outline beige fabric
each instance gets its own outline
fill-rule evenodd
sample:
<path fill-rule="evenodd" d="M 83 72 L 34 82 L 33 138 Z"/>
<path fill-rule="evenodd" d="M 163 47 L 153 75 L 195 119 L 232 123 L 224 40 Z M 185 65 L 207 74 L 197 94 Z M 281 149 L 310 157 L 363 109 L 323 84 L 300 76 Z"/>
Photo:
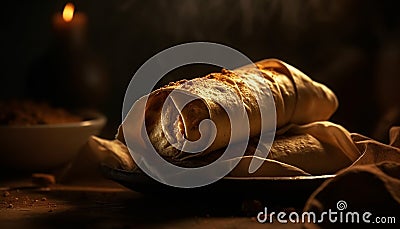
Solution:
<path fill-rule="evenodd" d="M 376 216 L 390 217 L 395 216 L 397 220 L 400 215 L 400 149 L 397 144 L 400 139 L 400 127 L 392 127 L 390 131 L 390 145 L 386 145 L 356 133 L 350 135 L 359 150 L 363 152 L 360 158 L 349 167 L 338 172 L 337 176 L 323 183 L 309 198 L 304 207 L 304 211 L 320 213 L 329 209 L 337 210 L 336 205 L 337 201 L 342 200 L 347 201 L 348 209 L 361 213 L 369 211 L 373 215 L 370 220 L 373 221 Z M 305 228 L 336 228 L 341 225 L 330 223 L 326 221 L 322 224 L 307 224 Z"/>
<path fill-rule="evenodd" d="M 334 178 L 322 184 L 310 197 L 307 201 L 304 207 L 304 211 L 313 212 L 319 216 L 324 212 L 328 212 L 329 210 L 338 212 L 337 207 L 338 201 L 346 201 L 347 208 L 342 211 L 344 217 L 349 212 L 355 212 L 359 213 L 359 217 L 358 222 L 363 223 L 364 222 L 362 217 L 365 212 L 370 212 L 372 216 L 366 219 L 370 221 L 370 225 L 374 225 L 375 217 L 385 217 L 388 223 L 388 217 L 396 217 L 395 224 L 380 224 L 382 228 L 397 228 L 398 226 L 392 227 L 397 224 L 400 216 L 400 163 L 386 161 L 375 164 L 362 165 L 354 166 L 348 169 L 342 171 Z M 338 221 L 332 224 L 326 216 L 322 223 L 316 224 L 309 223 L 305 224 L 305 228 L 342 228 L 345 224 Z M 351 217 L 346 225 L 360 225 L 355 223 L 351 224 Z"/>
<path fill-rule="evenodd" d="M 391 130 L 391 140 L 390 138 L 391 145 L 387 145 L 374 140 L 359 134 L 355 133 L 351 135 L 352 138 L 357 147 L 362 154 L 353 164 L 352 166 L 371 164 L 379 163 L 385 161 L 392 161 L 400 163 L 400 148 L 395 143 L 399 141 L 400 137 L 400 127 L 393 127 Z"/>
<path fill-rule="evenodd" d="M 293 125 L 285 130 L 286 135 L 277 136 L 272 146 L 267 159 L 257 158 L 257 160 L 264 160 L 265 162 L 255 174 L 249 174 L 247 168 L 257 145 L 257 138 L 250 139 L 245 158 L 232 172 L 230 176 L 259 176 L 263 177 L 276 176 L 309 175 L 333 174 L 342 169 L 368 164 L 374 164 L 386 161 L 392 161 L 400 163 L 400 148 L 384 144 L 373 140 L 367 137 L 354 133 L 351 134 L 341 126 L 328 122 L 316 122 L 305 125 Z M 124 145 L 117 140 L 103 140 L 101 141 L 91 141 L 92 149 L 100 151 L 99 154 L 104 154 L 104 148 L 108 148 L 107 152 L 113 154 L 113 157 L 108 157 L 107 164 L 114 167 L 123 161 L 129 161 L 131 162 L 122 164 L 116 167 L 128 170 L 133 170 L 137 169 L 128 151 Z M 191 160 L 181 162 L 181 166 L 187 165 L 187 167 L 204 165 L 204 161 L 207 163 L 212 161 L 215 157 L 210 160 L 204 158 L 199 162 Z M 400 128 L 392 128 L 393 137 L 390 142 L 397 142 L 400 135 Z M 355 160 L 348 158 L 349 154 L 360 154 Z M 215 152 L 217 158 L 224 150 L 220 150 Z M 117 144 L 117 147 L 112 147 L 113 144 Z M 98 149 L 94 145 L 98 143 Z M 119 153 L 114 151 L 119 149 Z M 118 157 L 124 157 L 120 160 Z"/>
<path fill-rule="evenodd" d="M 261 167 L 253 174 L 248 173 L 249 163 L 255 152 L 258 142 L 257 138 L 251 139 L 245 153 L 246 157 L 239 164 L 231 173 L 230 176 L 244 176 L 242 177 L 255 176 L 269 177 L 276 176 L 311 175 L 318 175 L 333 174 L 339 170 L 347 167 L 354 163 L 355 160 L 359 158 L 361 154 L 350 136 L 350 133 L 342 127 L 329 122 L 316 122 L 306 125 L 292 125 L 285 129 L 285 135 L 280 135 L 276 137 L 272 145 L 267 159 L 257 158 L 255 159 L 264 161 Z M 223 149 L 212 152 L 213 155 L 201 157 L 197 159 L 191 158 L 179 162 L 179 166 L 190 167 L 201 166 L 210 163 L 221 155 L 225 151 Z M 110 147 L 114 144 L 120 144 L 118 140 L 109 141 L 107 145 L 103 139 L 101 147 L 109 147 L 109 151 L 113 151 L 116 147 Z M 122 152 L 112 154 L 124 157 L 124 161 L 131 159 L 128 150 Z M 348 158 L 347 154 L 359 155 L 354 159 Z M 108 163 L 113 167 L 116 162 L 112 162 L 112 157 Z M 268 147 L 259 147 L 258 150 L 268 149 Z"/>
<path fill-rule="evenodd" d="M 389 133 L 390 141 L 390 145 L 394 147 L 400 148 L 400 127 L 398 126 L 396 126 L 391 128 Z"/>
<path fill-rule="evenodd" d="M 106 140 L 92 135 L 88 142 L 89 147 L 94 151 L 98 152 L 98 155 L 102 155 L 102 163 L 104 163 L 111 167 L 131 171 L 136 169 L 136 165 L 132 159 L 126 146 L 118 140 Z"/>
<path fill-rule="evenodd" d="M 274 159 L 271 158 L 265 159 L 247 155 L 242 158 L 237 166 L 230 172 L 229 176 L 242 177 L 277 177 L 309 175 L 311 174 L 296 166 L 280 161 L 278 157 Z M 124 145 L 118 140 L 109 140 L 94 138 L 92 138 L 90 143 L 92 151 L 98 154 L 110 154 L 102 160 L 102 163 L 113 168 L 123 169 L 129 171 L 137 171 L 137 167 L 125 145 Z M 186 167 L 197 167 L 205 165 L 217 158 L 213 157 L 207 157 L 195 158 L 188 160 L 175 162 L 176 165 Z M 306 146 L 306 150 L 304 152 L 296 151 L 293 153 L 298 153 L 300 157 L 306 156 L 300 160 L 307 159 L 307 153 L 313 153 L 318 154 L 324 152 L 317 140 L 309 142 L 314 146 Z M 289 154 L 292 149 L 290 146 L 296 146 L 292 138 L 286 138 L 274 142 L 271 151 L 276 152 L 284 145 L 290 145 L 284 152 Z M 262 165 L 255 173 L 249 174 L 248 170 L 250 162 L 254 157 L 257 160 L 263 161 Z M 251 143 L 246 152 L 248 154 L 254 153 L 255 145 Z M 224 151 L 222 150 L 212 153 L 218 156 Z M 290 156 L 289 158 L 296 158 L 296 156 Z M 340 168 L 344 168 L 341 163 Z M 336 166 L 334 162 L 332 166 Z M 301 164 L 301 160 L 300 162 L 296 164 Z"/>

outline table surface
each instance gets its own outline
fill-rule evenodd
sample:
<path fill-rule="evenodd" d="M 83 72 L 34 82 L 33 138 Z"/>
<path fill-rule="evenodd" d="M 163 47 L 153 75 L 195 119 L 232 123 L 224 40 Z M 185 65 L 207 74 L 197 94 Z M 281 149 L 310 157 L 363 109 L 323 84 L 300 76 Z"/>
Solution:
<path fill-rule="evenodd" d="M 102 179 L 82 184 L 57 184 L 46 187 L 34 184 L 29 176 L 22 176 L 9 179 L 0 179 L 0 228 L 69 228 L 73 227 L 110 228 L 251 228 L 301 228 L 301 224 L 281 224 L 277 222 L 264 224 L 258 223 L 255 216 L 262 206 L 255 200 L 243 200 L 238 198 L 233 201 L 226 199 L 214 199 L 207 196 L 195 196 L 189 199 L 182 200 L 178 197 L 161 196 L 147 196 L 128 189 L 110 180 Z M 294 210 L 281 208 L 280 210 L 294 211 Z"/>

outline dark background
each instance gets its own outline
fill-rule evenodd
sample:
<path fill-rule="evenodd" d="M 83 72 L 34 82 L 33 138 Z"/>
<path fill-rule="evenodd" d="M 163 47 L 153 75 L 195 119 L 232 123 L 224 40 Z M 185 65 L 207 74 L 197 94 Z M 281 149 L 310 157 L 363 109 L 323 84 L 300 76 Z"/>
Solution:
<path fill-rule="evenodd" d="M 358 132 L 386 142 L 389 126 L 399 124 L 400 110 L 400 65 L 399 14 L 394 1 L 337 0 L 333 1 L 313 0 L 294 1 L 288 0 L 276 0 L 232 1 L 228 0 L 154 1 L 124 0 L 111 1 L 99 0 L 75 0 L 76 10 L 86 14 L 88 19 L 85 53 L 90 53 L 87 58 L 94 61 L 103 76 L 98 78 L 104 81 L 101 87 L 105 94 L 97 97 L 102 103 L 94 103 L 96 108 L 108 115 L 109 123 L 102 136 L 111 137 L 121 120 L 122 102 L 126 87 L 134 73 L 147 59 L 166 48 L 186 42 L 197 41 L 210 41 L 227 45 L 240 51 L 254 61 L 270 57 L 278 58 L 300 69 L 312 78 L 329 86 L 337 95 L 341 106 L 331 120 L 342 125 L 352 132 Z M 52 17 L 57 12 L 61 12 L 66 2 L 57 0 L 35 1 L 27 1 L 19 0 L 2 3 L 1 71 L 0 95 L 2 99 L 28 96 L 50 78 L 58 80 L 69 73 L 61 67 L 65 60 L 59 54 L 62 50 L 59 45 L 60 37 L 56 36 L 52 23 Z M 194 76 L 202 75 L 205 70 L 201 68 Z M 96 95 L 96 91 L 86 90 L 86 93 Z M 80 53 L 79 49 L 77 56 L 86 56 Z M 80 101 L 79 97 L 70 100 Z M 183 75 L 188 78 L 193 76 Z"/>

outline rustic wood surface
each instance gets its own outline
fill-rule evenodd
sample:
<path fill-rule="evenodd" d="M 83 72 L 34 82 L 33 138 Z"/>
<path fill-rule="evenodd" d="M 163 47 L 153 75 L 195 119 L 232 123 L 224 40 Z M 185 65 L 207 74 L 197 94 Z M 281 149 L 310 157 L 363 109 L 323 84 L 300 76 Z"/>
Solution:
<path fill-rule="evenodd" d="M 123 187 L 118 184 L 108 180 L 98 180 L 81 184 L 55 184 L 46 187 L 33 182 L 30 176 L 23 176 L 10 179 L 0 179 L 0 228 L 71 228 L 75 227 L 106 228 L 302 228 L 299 224 L 294 225 L 280 224 L 276 222 L 272 224 L 259 224 L 254 216 L 261 206 L 255 201 L 244 201 L 239 198 L 233 201 L 220 199 L 216 200 L 208 197 L 195 197 L 191 199 L 180 200 L 166 196 L 146 196 Z M 294 209 L 286 209 L 290 211 Z"/>

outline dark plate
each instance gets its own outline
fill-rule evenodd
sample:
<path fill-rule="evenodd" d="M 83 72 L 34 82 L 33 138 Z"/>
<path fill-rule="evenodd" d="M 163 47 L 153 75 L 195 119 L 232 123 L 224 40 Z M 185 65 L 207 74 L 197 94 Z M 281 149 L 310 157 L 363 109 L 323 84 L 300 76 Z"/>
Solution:
<path fill-rule="evenodd" d="M 155 180 L 142 172 L 134 172 L 115 169 L 102 165 L 102 172 L 107 178 L 117 182 L 134 191 L 150 195 L 158 195 L 179 196 L 179 198 L 192 197 L 195 195 L 206 195 L 216 197 L 240 197 L 248 199 L 259 199 L 266 200 L 270 202 L 277 202 L 281 204 L 303 204 L 316 188 L 317 188 L 325 181 L 336 176 L 334 175 L 306 176 L 282 177 L 225 177 L 216 182 L 206 186 L 195 188 L 179 188 L 166 185 Z"/>

